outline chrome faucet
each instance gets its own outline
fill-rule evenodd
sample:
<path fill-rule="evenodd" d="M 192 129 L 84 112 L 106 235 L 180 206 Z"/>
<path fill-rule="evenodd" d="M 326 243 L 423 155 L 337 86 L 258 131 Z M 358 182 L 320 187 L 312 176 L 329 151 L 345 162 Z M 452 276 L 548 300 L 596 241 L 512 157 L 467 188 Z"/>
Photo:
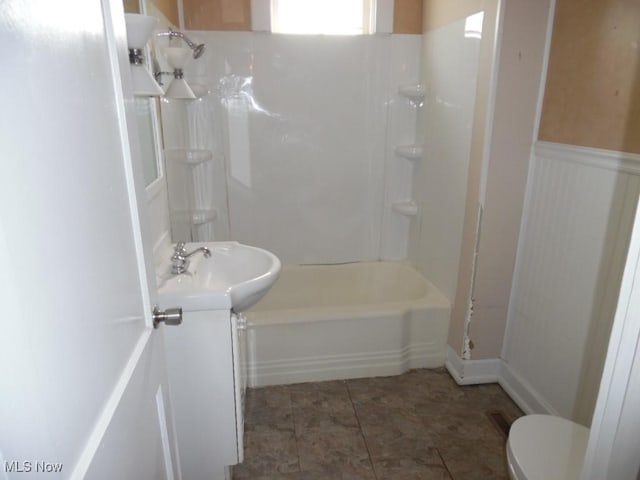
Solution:
<path fill-rule="evenodd" d="M 202 251 L 205 258 L 209 258 L 211 256 L 211 252 L 208 247 L 200 247 L 189 253 L 186 250 L 186 245 L 184 241 L 178 241 L 174 249 L 174 252 L 171 258 L 172 264 L 172 268 L 171 270 L 172 274 L 181 274 L 187 271 L 189 264 L 188 258 L 192 256 L 198 252 Z"/>

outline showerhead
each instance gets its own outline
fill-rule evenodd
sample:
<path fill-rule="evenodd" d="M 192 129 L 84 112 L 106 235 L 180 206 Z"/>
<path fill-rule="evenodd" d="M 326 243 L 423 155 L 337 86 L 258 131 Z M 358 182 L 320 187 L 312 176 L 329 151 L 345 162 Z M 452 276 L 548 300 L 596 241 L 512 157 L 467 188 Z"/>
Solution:
<path fill-rule="evenodd" d="M 194 47 L 196 48 L 192 48 L 193 52 L 193 58 L 196 59 L 200 57 L 204 53 L 205 49 L 205 44 L 200 44 L 196 46 Z"/>
<path fill-rule="evenodd" d="M 159 36 L 169 36 L 170 39 L 176 37 L 181 38 L 189 47 L 193 52 L 193 58 L 196 59 L 202 56 L 204 52 L 205 48 L 205 44 L 196 44 L 193 42 L 185 35 L 181 32 L 172 30 L 170 27 L 168 32 L 163 32 L 156 34 Z"/>

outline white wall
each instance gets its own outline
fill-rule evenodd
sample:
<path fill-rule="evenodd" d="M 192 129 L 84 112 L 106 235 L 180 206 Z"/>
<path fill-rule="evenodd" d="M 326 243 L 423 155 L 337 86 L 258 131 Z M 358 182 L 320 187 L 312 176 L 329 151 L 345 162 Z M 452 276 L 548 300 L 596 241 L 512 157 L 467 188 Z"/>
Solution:
<path fill-rule="evenodd" d="M 610 330 L 636 203 L 640 189 L 640 156 L 540 142 L 536 146 L 531 171 L 509 310 L 503 357 L 509 367 L 542 402 L 560 415 L 588 424 L 596 397 Z"/>
<path fill-rule="evenodd" d="M 419 142 L 424 145 L 424 159 L 417 167 L 414 187 L 420 213 L 412 227 L 410 241 L 410 259 L 450 300 L 454 299 L 463 229 L 472 128 L 478 72 L 479 39 L 465 37 L 465 18 L 424 34 L 421 62 L 421 78 L 427 89 L 425 104 L 419 114 L 417 127 Z"/>
<path fill-rule="evenodd" d="M 411 177 L 392 153 L 394 144 L 413 143 L 416 109 L 397 93 L 398 85 L 417 81 L 420 44 L 419 35 L 381 35 L 346 37 L 277 35 L 243 32 L 189 32 L 190 36 L 208 44 L 204 57 L 187 65 L 185 77 L 189 82 L 204 84 L 211 91 L 205 101 L 211 101 L 214 115 L 210 118 L 194 117 L 196 121 L 208 122 L 209 133 L 225 156 L 227 180 L 230 238 L 272 250 L 286 263 L 326 263 L 406 257 L 409 220 L 389 213 L 393 201 L 411 196 Z"/>

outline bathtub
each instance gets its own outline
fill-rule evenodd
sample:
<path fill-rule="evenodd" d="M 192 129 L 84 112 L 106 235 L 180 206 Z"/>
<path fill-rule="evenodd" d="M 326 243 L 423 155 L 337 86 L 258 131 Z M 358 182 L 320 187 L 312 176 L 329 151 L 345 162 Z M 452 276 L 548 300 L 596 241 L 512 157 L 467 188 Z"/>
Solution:
<path fill-rule="evenodd" d="M 258 386 L 338 379 L 399 374 L 411 368 L 444 366 L 451 303 L 427 280 L 407 263 L 383 261 L 335 265 L 283 266 L 280 277 L 269 293 L 246 313 L 248 349 L 248 380 L 250 386 Z"/>

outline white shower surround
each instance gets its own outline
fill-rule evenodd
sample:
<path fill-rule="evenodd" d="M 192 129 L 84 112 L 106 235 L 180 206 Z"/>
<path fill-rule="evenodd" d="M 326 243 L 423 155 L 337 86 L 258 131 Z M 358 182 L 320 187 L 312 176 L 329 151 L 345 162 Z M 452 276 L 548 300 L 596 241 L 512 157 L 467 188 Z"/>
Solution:
<path fill-rule="evenodd" d="M 455 295 L 462 240 L 472 133 L 479 62 L 480 39 L 465 34 L 465 19 L 461 19 L 425 33 L 422 41 L 421 78 L 427 87 L 425 106 L 420 110 L 417 121 L 418 141 L 424 147 L 424 160 L 417 168 L 414 180 L 415 197 L 419 208 L 419 219 L 412 224 L 409 245 L 409 260 L 449 298 L 453 299 Z"/>
<path fill-rule="evenodd" d="M 224 152 L 227 178 L 228 202 L 216 209 L 228 209 L 230 238 L 271 250 L 285 263 L 327 263 L 406 258 L 410 219 L 391 210 L 391 203 L 411 198 L 413 166 L 393 153 L 395 146 L 415 143 L 416 107 L 398 93 L 398 85 L 417 82 L 421 35 L 325 36 L 281 35 L 247 32 L 188 32 L 207 46 L 205 56 L 187 65 L 185 75 L 189 82 L 206 85 L 210 92 L 205 98 L 192 103 L 208 103 L 216 110 L 213 119 L 201 108 L 191 108 L 197 129 L 208 128 L 215 145 L 206 148 Z"/>

